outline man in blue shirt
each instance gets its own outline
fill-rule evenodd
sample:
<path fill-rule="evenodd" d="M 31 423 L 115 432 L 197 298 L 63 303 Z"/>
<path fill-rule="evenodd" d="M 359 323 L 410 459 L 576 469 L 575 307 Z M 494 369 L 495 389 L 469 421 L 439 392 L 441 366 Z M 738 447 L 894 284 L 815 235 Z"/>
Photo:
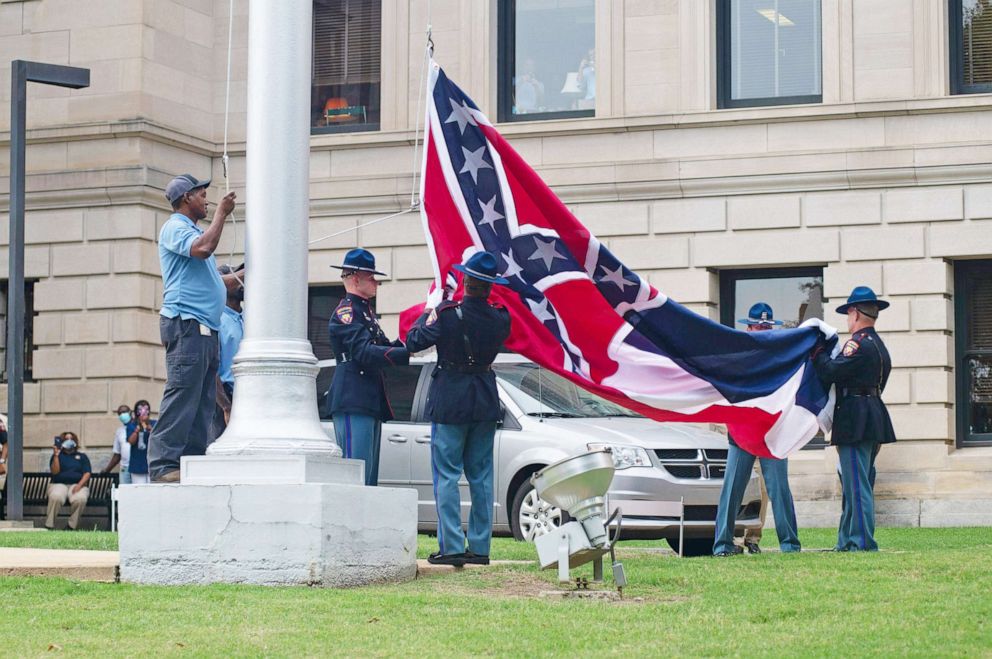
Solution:
<path fill-rule="evenodd" d="M 220 356 L 216 399 L 217 403 L 212 424 L 210 442 L 214 441 L 223 433 L 229 420 L 233 401 L 234 379 L 232 369 L 233 361 L 244 334 L 244 324 L 242 310 L 245 292 L 244 287 L 246 273 L 244 263 L 232 269 L 228 264 L 219 267 L 226 290 L 226 305 L 223 310 L 219 337 L 220 341 Z"/>
<path fill-rule="evenodd" d="M 236 196 L 232 191 L 222 198 L 207 229 L 202 231 L 196 223 L 206 217 L 208 204 L 206 190 L 211 181 L 199 181 L 187 173 L 173 179 L 166 187 L 165 195 L 175 212 L 163 226 L 159 238 L 159 254 L 164 284 L 160 323 L 161 340 L 166 349 L 167 378 L 158 420 L 149 442 L 149 467 L 152 482 L 179 482 L 180 457 L 188 455 L 204 455 L 207 445 L 214 411 L 219 354 L 218 336 L 226 294 L 213 254 L 220 240 L 226 218 L 234 209 Z"/>

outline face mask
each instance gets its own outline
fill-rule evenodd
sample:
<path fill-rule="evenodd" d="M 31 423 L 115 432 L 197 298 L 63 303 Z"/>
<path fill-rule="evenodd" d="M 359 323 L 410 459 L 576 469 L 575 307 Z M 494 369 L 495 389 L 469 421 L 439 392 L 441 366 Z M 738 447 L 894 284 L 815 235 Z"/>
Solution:
<path fill-rule="evenodd" d="M 122 424 L 126 424 L 130 422 L 131 418 L 131 414 L 129 413 L 121 413 L 120 415 L 119 413 L 119 418 Z"/>
<path fill-rule="evenodd" d="M 75 450 L 76 446 L 77 446 L 75 441 L 71 439 L 64 440 L 62 445 L 62 449 L 67 452 L 71 452 Z"/>

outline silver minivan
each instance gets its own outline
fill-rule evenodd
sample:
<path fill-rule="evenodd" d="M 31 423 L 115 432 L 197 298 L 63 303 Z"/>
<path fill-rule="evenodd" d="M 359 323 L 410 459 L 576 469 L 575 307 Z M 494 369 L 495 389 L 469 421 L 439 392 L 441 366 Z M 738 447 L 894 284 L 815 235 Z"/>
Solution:
<path fill-rule="evenodd" d="M 494 532 L 530 541 L 567 520 L 566 514 L 536 497 L 529 476 L 548 464 L 601 446 L 611 446 L 617 469 L 608 497 L 610 509 L 619 506 L 623 512 L 623 538 L 666 539 L 675 550 L 678 546 L 679 520 L 655 510 L 657 502 L 684 501 L 685 531 L 684 552 L 688 555 L 706 554 L 712 550 L 716 512 L 728 453 L 727 438 L 703 425 L 656 422 L 580 388 L 568 380 L 516 355 L 500 355 L 494 366 L 504 415 L 495 437 L 495 489 Z M 386 385 L 396 419 L 382 425 L 379 484 L 388 487 L 411 487 L 418 491 L 419 529 L 424 532 L 436 531 L 437 523 L 431 468 L 431 425 L 423 414 L 435 360 L 431 357 L 413 359 L 410 365 L 385 370 Z M 757 527 L 760 499 L 757 477 L 752 474 L 738 518 L 739 527 Z M 334 367 L 333 360 L 322 361 L 317 390 L 326 393 Z M 470 503 L 467 482 L 462 481 L 463 520 L 467 521 Z M 321 398 L 322 424 L 332 438 L 333 426 Z"/>

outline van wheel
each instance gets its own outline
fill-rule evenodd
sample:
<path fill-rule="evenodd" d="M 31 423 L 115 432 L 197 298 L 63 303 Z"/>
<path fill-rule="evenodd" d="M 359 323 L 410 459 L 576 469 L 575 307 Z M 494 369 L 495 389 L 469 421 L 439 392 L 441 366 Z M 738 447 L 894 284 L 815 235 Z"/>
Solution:
<path fill-rule="evenodd" d="M 685 538 L 683 541 L 684 545 L 683 556 L 688 557 L 708 556 L 712 554 L 715 538 Z M 671 539 L 666 539 L 672 550 L 678 553 L 679 549 L 679 542 L 677 538 Z"/>
<path fill-rule="evenodd" d="M 569 517 L 566 512 L 540 499 L 528 478 L 518 489 L 513 499 L 511 510 L 511 524 L 515 540 L 530 542 L 569 521 Z"/>

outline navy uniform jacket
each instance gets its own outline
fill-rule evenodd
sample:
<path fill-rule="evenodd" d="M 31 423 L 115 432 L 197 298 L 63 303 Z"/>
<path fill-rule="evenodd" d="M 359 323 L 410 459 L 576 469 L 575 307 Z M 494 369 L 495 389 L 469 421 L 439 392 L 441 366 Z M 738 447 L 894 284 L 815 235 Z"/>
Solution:
<path fill-rule="evenodd" d="M 814 359 L 815 368 L 821 380 L 827 385 L 834 384 L 837 388 L 831 440 L 834 445 L 858 443 L 864 441 L 890 443 L 896 440 L 889 414 L 880 396 L 886 385 L 891 369 L 891 360 L 884 343 L 873 328 L 866 328 L 857 332 L 845 343 L 841 353 L 832 360 L 826 351 L 819 352 Z"/>
<path fill-rule="evenodd" d="M 356 295 L 348 294 L 342 299 L 329 323 L 330 342 L 337 363 L 328 396 L 331 414 L 346 413 L 368 415 L 384 421 L 392 420 L 393 415 L 387 399 L 382 371 L 384 367 L 409 364 L 409 351 L 399 342 L 389 342 L 370 309 L 368 300 Z"/>
<path fill-rule="evenodd" d="M 466 296 L 461 302 L 445 301 L 435 310 L 424 314 L 410 330 L 407 336 L 407 345 L 410 351 L 418 352 L 432 346 L 437 346 L 438 361 L 429 390 L 426 410 L 427 418 L 437 423 L 458 424 L 501 420 L 501 413 L 495 377 L 490 366 L 510 332 L 510 315 L 505 308 L 492 305 L 485 299 Z"/>

